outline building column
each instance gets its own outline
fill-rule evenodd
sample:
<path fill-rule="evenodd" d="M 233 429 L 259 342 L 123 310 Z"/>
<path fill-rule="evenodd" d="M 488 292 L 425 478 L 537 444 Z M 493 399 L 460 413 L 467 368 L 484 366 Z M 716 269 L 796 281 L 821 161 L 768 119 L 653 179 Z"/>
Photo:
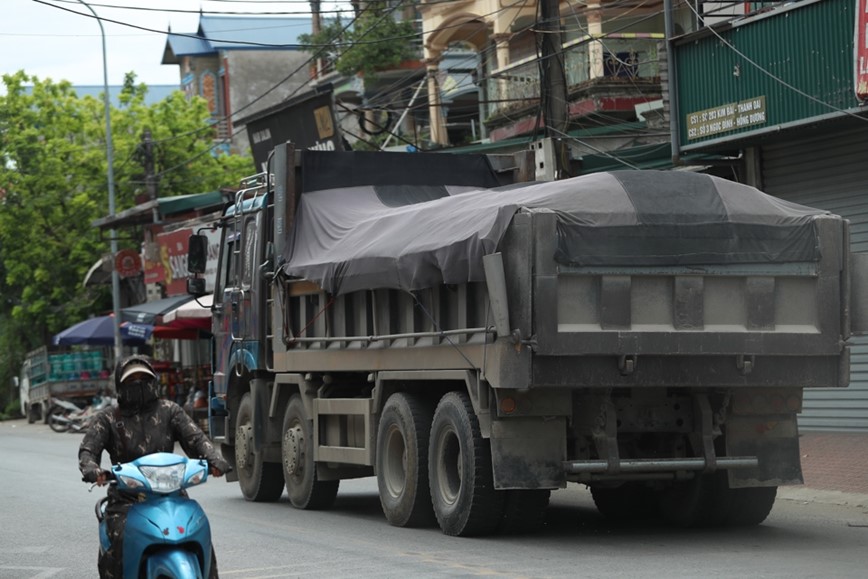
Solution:
<path fill-rule="evenodd" d="M 440 84 L 438 80 L 440 54 L 438 52 L 435 57 L 426 59 L 428 88 L 430 130 L 430 139 L 434 144 L 445 146 L 449 144 L 442 107 Z"/>
<path fill-rule="evenodd" d="M 587 17 L 588 33 L 591 39 L 588 44 L 589 76 L 591 80 L 604 77 L 604 52 L 603 45 L 600 41 L 603 35 L 602 18 L 602 9 L 599 0 L 593 0 L 587 4 Z"/>

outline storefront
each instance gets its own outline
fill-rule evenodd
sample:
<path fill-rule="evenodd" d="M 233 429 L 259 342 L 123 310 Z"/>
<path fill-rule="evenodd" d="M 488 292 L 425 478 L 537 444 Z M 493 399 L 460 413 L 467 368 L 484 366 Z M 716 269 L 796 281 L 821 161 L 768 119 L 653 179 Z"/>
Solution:
<path fill-rule="evenodd" d="M 853 49 L 867 46 L 854 38 L 857 9 L 853 0 L 827 0 L 784 4 L 753 14 L 741 15 L 672 39 L 669 46 L 675 66 L 670 79 L 673 146 L 674 154 L 719 153 L 732 159 L 732 178 L 755 185 L 770 194 L 791 201 L 831 211 L 850 220 L 851 250 L 868 253 L 868 163 L 864 162 L 868 144 L 868 108 L 863 104 L 866 94 L 859 94 L 860 76 L 856 61 L 868 62 L 868 56 Z M 800 424 L 807 429 L 868 430 L 868 338 L 851 338 L 851 385 L 845 389 L 807 390 Z"/>

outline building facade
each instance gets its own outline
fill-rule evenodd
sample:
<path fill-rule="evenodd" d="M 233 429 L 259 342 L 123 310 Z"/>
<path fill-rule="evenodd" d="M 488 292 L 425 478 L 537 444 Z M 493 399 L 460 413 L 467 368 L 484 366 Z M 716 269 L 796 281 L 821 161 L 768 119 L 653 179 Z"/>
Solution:
<path fill-rule="evenodd" d="M 206 99 L 213 118 L 216 140 L 225 142 L 225 148 L 238 152 L 247 150 L 248 142 L 242 126 L 235 126 L 234 121 L 272 106 L 304 90 L 310 78 L 310 55 L 301 49 L 297 37 L 311 32 L 311 19 L 307 17 L 244 17 L 200 15 L 198 31 L 187 34 L 168 34 L 161 64 L 178 65 L 181 89 L 189 96 L 200 96 Z"/>
<path fill-rule="evenodd" d="M 727 161 L 732 177 L 786 200 L 828 210 L 849 219 L 851 251 L 868 253 L 868 121 L 865 30 L 866 2 L 849 0 L 803 0 L 798 2 L 754 3 L 716 3 L 706 13 L 690 3 L 667 7 L 673 34 L 670 43 L 674 71 L 670 77 L 673 152 L 677 157 L 699 153 L 714 154 Z M 801 425 L 807 429 L 868 430 L 868 338 L 851 338 L 851 375 L 849 388 L 806 391 Z"/>

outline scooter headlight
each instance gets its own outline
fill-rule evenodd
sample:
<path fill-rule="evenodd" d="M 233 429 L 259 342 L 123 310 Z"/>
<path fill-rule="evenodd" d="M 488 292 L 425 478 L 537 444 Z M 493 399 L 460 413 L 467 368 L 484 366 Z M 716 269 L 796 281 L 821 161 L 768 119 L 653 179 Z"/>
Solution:
<path fill-rule="evenodd" d="M 185 473 L 186 467 L 184 463 L 167 466 L 140 466 L 139 469 L 148 482 L 153 492 L 164 493 L 170 493 L 181 489 Z"/>

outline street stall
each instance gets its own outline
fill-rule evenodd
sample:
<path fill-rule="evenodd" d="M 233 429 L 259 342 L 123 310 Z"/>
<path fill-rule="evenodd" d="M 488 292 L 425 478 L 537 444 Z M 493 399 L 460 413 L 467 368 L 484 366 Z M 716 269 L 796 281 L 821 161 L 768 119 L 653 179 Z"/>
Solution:
<path fill-rule="evenodd" d="M 25 359 L 21 373 L 28 386 L 23 394 L 25 414 L 29 422 L 46 420 L 56 400 L 60 399 L 79 404 L 89 404 L 92 398 L 101 392 L 108 393 L 113 391 L 112 381 L 114 333 L 114 317 L 109 315 L 86 319 L 67 328 L 53 336 L 50 346 L 43 346 L 28 353 Z M 119 326 L 123 347 L 130 352 L 149 353 L 150 349 L 147 343 L 153 331 L 153 325 L 122 322 Z"/>
<path fill-rule="evenodd" d="M 182 405 L 189 414 L 207 431 L 207 386 L 211 378 L 210 349 L 211 327 L 211 308 L 214 297 L 210 294 L 186 302 L 160 316 L 157 321 L 160 334 L 164 335 L 174 333 L 189 357 L 191 364 L 184 367 L 184 381 L 187 386 L 187 395 Z"/>
<path fill-rule="evenodd" d="M 211 324 L 211 295 L 196 299 L 188 295 L 183 295 L 138 305 L 123 310 L 128 319 L 145 320 L 154 323 L 152 336 L 155 340 L 155 369 L 158 375 L 162 396 L 183 406 L 204 428 L 207 417 L 207 385 L 211 378 L 210 352 Z M 197 400 L 201 401 L 197 407 Z"/>

